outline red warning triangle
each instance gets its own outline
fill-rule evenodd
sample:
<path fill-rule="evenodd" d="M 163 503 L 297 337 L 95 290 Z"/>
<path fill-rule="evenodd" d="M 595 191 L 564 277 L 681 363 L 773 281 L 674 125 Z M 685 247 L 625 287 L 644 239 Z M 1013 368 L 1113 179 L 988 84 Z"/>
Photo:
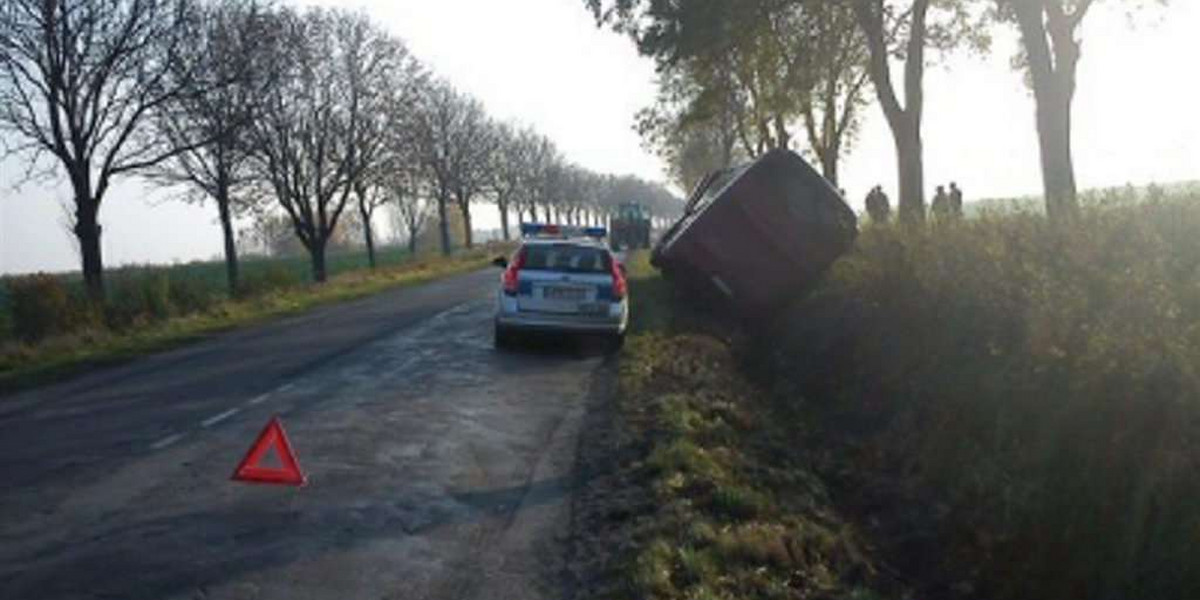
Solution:
<path fill-rule="evenodd" d="M 281 423 L 277 417 L 273 417 L 259 435 L 234 472 L 232 479 L 238 481 L 298 486 L 303 486 L 306 482 L 306 477 L 302 472 Z M 282 463 L 282 467 L 265 467 L 260 465 L 268 452 L 273 447 Z"/>

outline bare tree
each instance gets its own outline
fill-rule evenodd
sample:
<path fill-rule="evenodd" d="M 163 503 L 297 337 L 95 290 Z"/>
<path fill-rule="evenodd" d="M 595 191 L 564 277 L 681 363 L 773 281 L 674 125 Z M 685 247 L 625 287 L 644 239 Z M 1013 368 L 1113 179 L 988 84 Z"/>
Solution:
<path fill-rule="evenodd" d="M 99 210 L 114 178 L 150 168 L 187 149 L 167 144 L 146 132 L 152 110 L 185 93 L 197 93 L 189 76 L 179 76 L 180 42 L 198 33 L 191 0 L 5 0 L 0 5 L 0 125 L 7 151 L 27 154 L 33 162 L 48 153 L 60 164 L 72 188 L 74 205 L 74 234 L 78 239 L 84 279 L 90 298 L 103 302 L 104 289 Z"/>
<path fill-rule="evenodd" d="M 255 111 L 255 103 L 269 83 L 271 68 L 262 60 L 272 54 L 268 47 L 272 39 L 261 10 L 250 0 L 220 0 L 200 8 L 201 25 L 196 35 L 181 42 L 186 63 L 171 71 L 170 78 L 194 76 L 204 83 L 205 93 L 182 94 L 160 105 L 153 111 L 157 134 L 179 152 L 149 171 L 152 180 L 170 186 L 185 185 L 198 193 L 188 195 L 198 199 L 211 199 L 216 205 L 223 236 L 228 288 L 231 295 L 237 295 L 239 286 L 238 260 L 233 215 L 236 209 L 235 194 L 251 182 L 248 155 L 248 134 Z"/>
<path fill-rule="evenodd" d="M 530 155 L 529 178 L 530 176 L 528 209 L 534 221 L 538 221 L 537 208 L 541 206 L 545 222 L 555 221 L 551 211 L 559 201 L 558 191 L 564 159 L 552 140 L 544 136 L 538 136 Z"/>
<path fill-rule="evenodd" d="M 493 175 L 489 181 L 492 195 L 496 203 L 500 215 L 503 240 L 511 240 L 509 218 L 512 207 L 517 206 L 519 213 L 520 200 L 530 183 L 531 154 L 534 150 L 533 132 L 527 131 L 519 131 L 509 124 L 497 124 L 495 134 L 495 147 L 490 157 L 490 169 Z"/>
<path fill-rule="evenodd" d="M 470 249 L 473 245 L 472 220 L 470 210 L 471 204 L 491 187 L 493 178 L 492 163 L 497 143 L 496 128 L 479 100 L 472 97 L 461 97 L 459 125 L 447 141 L 454 146 L 452 154 L 456 158 L 452 174 L 452 184 L 453 197 L 463 219 L 465 246 Z"/>
<path fill-rule="evenodd" d="M 524 163 L 521 176 L 523 180 L 513 201 L 520 216 L 527 213 L 529 222 L 539 221 L 538 209 L 546 195 L 545 179 L 550 163 L 558 158 L 557 151 L 552 141 L 531 129 L 524 129 L 519 137 Z"/>
<path fill-rule="evenodd" d="M 453 172 L 458 160 L 455 154 L 459 147 L 449 140 L 457 132 L 461 102 L 460 96 L 448 83 L 438 81 L 425 88 L 418 106 L 415 131 L 416 135 L 416 152 L 422 171 L 435 200 L 442 254 L 448 256 L 451 252 L 451 240 L 449 226 L 448 204 L 452 201 Z"/>
<path fill-rule="evenodd" d="M 410 120 L 406 117 L 415 105 L 419 88 L 424 76 L 422 67 L 409 53 L 403 43 L 372 24 L 363 14 L 338 13 L 335 18 L 336 35 L 343 47 L 336 59 L 346 79 L 347 104 L 345 108 L 349 128 L 347 145 L 350 185 L 353 189 L 370 267 L 376 268 L 376 259 L 372 220 L 375 210 L 388 200 L 381 191 L 381 170 L 386 163 L 388 138 L 405 128 Z"/>
<path fill-rule="evenodd" d="M 338 35 L 336 14 L 325 10 L 311 9 L 302 15 L 286 9 L 280 12 L 275 27 L 282 40 L 275 48 L 279 53 L 276 80 L 260 102 L 252 137 L 252 152 L 260 177 L 269 184 L 279 205 L 290 218 L 297 236 L 310 255 L 314 281 L 326 281 L 326 249 L 346 206 L 358 163 L 352 149 L 356 136 L 347 113 L 348 95 L 347 77 L 338 58 L 344 50 Z"/>
<path fill-rule="evenodd" d="M 417 153 L 436 201 L 443 254 L 449 255 L 451 248 L 448 207 L 452 201 L 461 214 L 465 229 L 465 241 L 468 247 L 472 244 L 470 206 L 489 187 L 491 154 L 493 150 L 493 127 L 480 102 L 455 90 L 445 82 L 438 82 L 426 87 L 416 112 L 415 134 Z"/>
<path fill-rule="evenodd" d="M 402 233 L 406 241 L 409 254 L 415 254 L 418 237 L 423 231 L 432 213 L 432 206 L 425 192 L 422 175 L 417 169 L 410 166 L 405 166 L 388 172 L 384 177 L 382 191 L 394 213 L 397 232 Z"/>

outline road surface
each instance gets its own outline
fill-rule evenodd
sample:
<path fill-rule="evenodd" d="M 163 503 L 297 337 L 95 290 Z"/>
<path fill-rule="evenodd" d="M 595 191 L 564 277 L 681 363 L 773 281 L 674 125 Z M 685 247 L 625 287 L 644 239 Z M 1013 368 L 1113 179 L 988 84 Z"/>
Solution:
<path fill-rule="evenodd" d="M 273 598 L 295 600 L 314 598 L 562 598 L 570 595 L 562 568 L 576 442 L 592 381 L 604 373 L 601 356 L 565 348 L 555 352 L 499 354 L 491 346 L 491 299 L 498 273 L 483 271 L 332 307 L 208 341 L 0 401 L 0 598 L 18 600 L 49 598 Z M 230 482 L 232 470 L 271 416 L 279 414 L 310 482 L 300 489 Z"/>

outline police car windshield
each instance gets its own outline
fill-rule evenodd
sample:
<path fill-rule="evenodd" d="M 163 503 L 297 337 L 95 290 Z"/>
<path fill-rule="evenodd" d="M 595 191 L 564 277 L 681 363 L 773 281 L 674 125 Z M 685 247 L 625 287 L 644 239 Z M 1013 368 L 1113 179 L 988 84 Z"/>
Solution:
<path fill-rule="evenodd" d="M 606 273 L 611 270 L 610 257 L 607 251 L 601 248 L 562 243 L 563 244 L 533 244 L 526 246 L 525 269 L 536 270 L 544 270 L 574 273 Z"/>

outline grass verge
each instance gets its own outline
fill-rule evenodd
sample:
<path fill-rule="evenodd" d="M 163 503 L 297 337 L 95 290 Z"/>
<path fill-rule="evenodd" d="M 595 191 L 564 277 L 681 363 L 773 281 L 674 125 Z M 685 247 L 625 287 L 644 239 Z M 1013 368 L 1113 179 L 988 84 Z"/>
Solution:
<path fill-rule="evenodd" d="M 419 284 L 484 267 L 496 253 L 495 249 L 478 249 L 447 258 L 430 258 L 378 269 L 345 272 L 335 276 L 323 285 L 308 285 L 265 293 L 246 299 L 220 301 L 200 312 L 142 324 L 117 332 L 102 327 L 49 338 L 35 344 L 10 341 L 0 347 L 0 395 L 45 383 L 97 367 L 116 364 L 195 341 L 215 333 L 251 325 L 325 305 L 361 298 L 392 288 Z"/>
<path fill-rule="evenodd" d="M 855 528 L 840 517 L 821 481 L 813 474 L 803 454 L 790 451 L 795 447 L 794 430 L 781 425 L 795 420 L 778 404 L 741 375 L 729 342 L 673 300 L 671 289 L 649 266 L 644 253 L 629 261 L 634 315 L 630 336 L 620 357 L 616 409 L 637 447 L 623 462 L 626 485 L 640 487 L 649 501 L 632 518 L 622 512 L 616 524 L 629 530 L 614 576 L 619 583 L 595 587 L 607 592 L 584 597 L 624 597 L 666 599 L 777 598 L 869 598 L 904 596 L 903 586 L 882 574 Z"/>

